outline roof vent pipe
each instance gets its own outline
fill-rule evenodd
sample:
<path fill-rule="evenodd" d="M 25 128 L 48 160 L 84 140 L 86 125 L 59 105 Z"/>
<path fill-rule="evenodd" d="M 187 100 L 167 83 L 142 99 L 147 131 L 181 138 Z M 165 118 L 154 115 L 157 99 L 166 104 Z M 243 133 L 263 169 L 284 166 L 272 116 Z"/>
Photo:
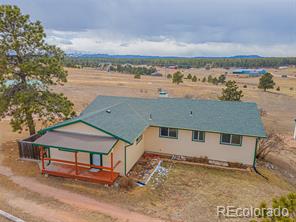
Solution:
<path fill-rule="evenodd" d="M 108 113 L 111 113 L 111 110 L 109 109 L 105 111 Z"/>
<path fill-rule="evenodd" d="M 149 115 L 149 120 L 152 120 L 152 114 Z"/>
<path fill-rule="evenodd" d="M 194 115 L 193 114 L 192 110 L 191 112 L 190 110 L 190 116 Z"/>

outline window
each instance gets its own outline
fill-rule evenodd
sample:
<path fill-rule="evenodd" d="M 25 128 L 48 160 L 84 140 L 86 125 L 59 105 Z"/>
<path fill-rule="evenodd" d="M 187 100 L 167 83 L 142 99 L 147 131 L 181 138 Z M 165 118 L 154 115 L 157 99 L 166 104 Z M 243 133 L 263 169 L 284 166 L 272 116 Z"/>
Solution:
<path fill-rule="evenodd" d="M 141 142 L 143 135 L 141 135 L 136 139 L 136 143 L 137 145 L 140 141 Z"/>
<path fill-rule="evenodd" d="M 205 140 L 205 132 L 203 131 L 192 131 L 192 139 L 193 141 L 204 142 Z"/>
<path fill-rule="evenodd" d="M 230 134 L 221 134 L 221 144 L 234 145 L 238 145 L 240 146 L 242 142 L 242 136 L 238 135 Z"/>
<path fill-rule="evenodd" d="M 178 130 L 174 128 L 170 128 L 162 127 L 160 129 L 160 137 L 175 138 L 179 137 L 178 136 Z"/>

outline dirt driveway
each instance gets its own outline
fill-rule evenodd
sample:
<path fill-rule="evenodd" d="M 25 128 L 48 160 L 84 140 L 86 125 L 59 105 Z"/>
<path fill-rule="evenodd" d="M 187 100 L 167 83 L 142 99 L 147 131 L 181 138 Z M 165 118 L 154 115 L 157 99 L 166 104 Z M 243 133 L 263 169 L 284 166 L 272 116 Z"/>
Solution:
<path fill-rule="evenodd" d="M 33 192 L 36 192 L 42 196 L 46 197 L 50 197 L 55 199 L 65 204 L 67 204 L 77 208 L 91 211 L 95 211 L 109 216 L 120 221 L 139 222 L 159 222 L 162 220 L 157 219 L 137 213 L 109 204 L 92 199 L 79 194 L 74 193 L 65 190 L 59 189 L 46 185 L 40 183 L 36 180 L 32 178 L 24 177 L 20 176 L 16 176 L 11 172 L 9 168 L 0 165 L 0 174 L 7 177 L 11 180 L 16 184 Z M 55 217 L 53 218 L 47 215 L 51 215 L 50 211 L 45 213 L 43 208 L 35 204 L 36 208 L 28 207 L 25 200 L 20 199 L 18 200 L 13 200 L 13 205 L 20 207 L 25 206 L 24 210 L 33 214 L 32 209 L 38 209 L 39 216 L 44 216 L 46 220 L 46 218 L 52 218 L 48 221 L 57 221 L 60 219 Z M 62 221 L 84 221 L 74 215 L 67 214 L 60 212 L 59 216 L 65 219 Z M 52 212 L 52 215 L 57 215 Z"/>
<path fill-rule="evenodd" d="M 28 221 L 40 222 L 44 221 L 55 222 L 95 222 L 102 221 L 106 222 L 121 221 L 137 222 L 141 221 L 145 222 L 162 221 L 157 219 L 127 210 L 115 205 L 96 200 L 89 197 L 69 191 L 52 187 L 41 183 L 34 178 L 25 176 L 15 175 L 10 168 L 3 164 L 5 153 L 3 149 L 7 149 L 3 144 L 8 141 L 12 141 L 16 139 L 26 137 L 25 133 L 21 134 L 13 133 L 10 128 L 8 121 L 0 121 L 0 178 L 1 182 L 0 187 L 0 208 L 25 219 Z M 33 196 L 37 196 L 37 198 L 30 198 Z M 15 191 L 19 189 L 19 193 Z M 5 208 L 7 204 L 9 207 Z"/>

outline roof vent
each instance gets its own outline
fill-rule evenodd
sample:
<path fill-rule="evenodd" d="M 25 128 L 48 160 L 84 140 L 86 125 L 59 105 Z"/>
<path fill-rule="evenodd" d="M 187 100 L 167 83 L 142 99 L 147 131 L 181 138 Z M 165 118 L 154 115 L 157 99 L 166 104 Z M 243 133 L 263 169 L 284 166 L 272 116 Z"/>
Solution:
<path fill-rule="evenodd" d="M 149 120 L 152 120 L 152 114 L 149 115 Z"/>
<path fill-rule="evenodd" d="M 111 110 L 109 109 L 105 111 L 108 113 L 111 113 Z"/>
<path fill-rule="evenodd" d="M 194 115 L 193 114 L 192 110 L 191 112 L 190 110 L 190 116 Z"/>

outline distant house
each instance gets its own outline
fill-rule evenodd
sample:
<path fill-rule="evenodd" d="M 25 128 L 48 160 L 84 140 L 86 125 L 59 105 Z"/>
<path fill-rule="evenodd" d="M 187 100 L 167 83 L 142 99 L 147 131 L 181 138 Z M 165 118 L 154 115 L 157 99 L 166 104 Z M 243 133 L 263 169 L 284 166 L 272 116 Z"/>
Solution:
<path fill-rule="evenodd" d="M 145 152 L 166 155 L 179 155 L 190 157 L 204 158 L 214 161 L 222 161 L 228 163 L 237 163 L 249 166 L 254 166 L 258 139 L 266 136 L 257 107 L 255 103 L 216 101 L 168 98 L 148 99 L 124 97 L 98 96 L 79 116 L 44 129 L 39 132 L 42 136 L 32 143 L 41 148 L 42 173 L 91 181 L 112 184 L 119 175 L 126 175 Z"/>
<path fill-rule="evenodd" d="M 237 75 L 244 75 L 252 77 L 257 77 L 265 74 L 268 72 L 264 69 L 234 69 L 236 70 L 232 70 L 232 74 Z"/>
<path fill-rule="evenodd" d="M 162 90 L 159 92 L 159 97 L 163 97 L 167 98 L 169 96 L 167 92 Z"/>
<path fill-rule="evenodd" d="M 157 71 L 152 73 L 151 72 L 151 76 L 156 76 L 161 77 L 163 75 L 159 72 Z"/>

